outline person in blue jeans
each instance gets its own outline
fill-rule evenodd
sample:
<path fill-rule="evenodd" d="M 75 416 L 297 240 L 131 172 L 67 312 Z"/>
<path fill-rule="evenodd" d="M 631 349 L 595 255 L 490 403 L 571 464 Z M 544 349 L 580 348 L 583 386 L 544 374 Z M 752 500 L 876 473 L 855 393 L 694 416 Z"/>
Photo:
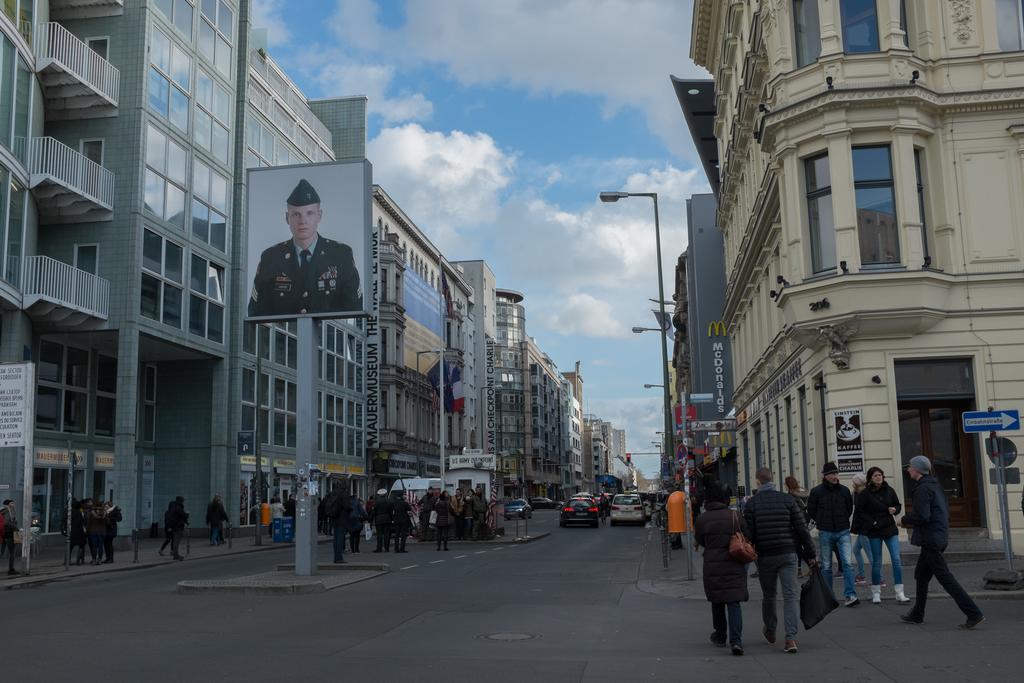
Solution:
<path fill-rule="evenodd" d="M 856 586 L 867 585 L 865 566 L 865 557 L 870 563 L 872 556 L 869 539 L 861 525 L 861 519 L 858 509 L 859 494 L 866 488 L 867 480 L 866 475 L 858 473 L 852 477 L 853 488 L 852 493 L 854 500 L 854 512 L 851 521 L 851 532 L 854 537 L 852 550 L 856 564 L 855 581 Z"/>
<path fill-rule="evenodd" d="M 346 563 L 343 556 L 345 543 L 349 533 L 350 518 L 352 513 L 353 507 L 351 496 L 346 485 L 339 481 L 334 483 L 333 489 L 324 502 L 325 514 L 333 521 L 333 563 L 338 564 Z"/>
<path fill-rule="evenodd" d="M 832 561 L 833 551 L 839 556 L 841 568 L 843 573 L 845 605 L 850 608 L 861 604 L 856 592 L 853 562 L 851 527 L 850 522 L 854 507 L 853 498 L 849 489 L 839 483 L 838 468 L 835 462 L 827 462 L 822 469 L 823 482 L 811 490 L 808 500 L 808 514 L 816 523 L 819 533 L 819 546 L 821 567 L 824 578 L 831 585 L 833 580 Z"/>
<path fill-rule="evenodd" d="M 871 583 L 872 603 L 881 604 L 882 574 L 883 546 L 888 549 L 892 567 L 896 599 L 898 603 L 909 603 L 904 590 L 898 529 L 895 517 L 903 509 L 894 489 L 886 482 L 883 470 L 878 467 L 872 467 L 867 471 L 868 485 L 857 497 L 856 506 L 862 530 L 862 536 L 867 535 L 870 544 L 872 556 L 872 579 Z"/>

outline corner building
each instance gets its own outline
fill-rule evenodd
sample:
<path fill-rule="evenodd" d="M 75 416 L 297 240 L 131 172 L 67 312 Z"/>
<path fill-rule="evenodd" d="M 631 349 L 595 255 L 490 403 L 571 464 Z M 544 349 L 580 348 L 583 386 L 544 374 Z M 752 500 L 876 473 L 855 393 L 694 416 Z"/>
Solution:
<path fill-rule="evenodd" d="M 20 504 L 23 486 L 33 487 L 33 511 L 46 541 L 58 541 L 73 453 L 73 496 L 112 499 L 123 508 L 125 530 L 159 521 L 168 500 L 182 494 L 197 524 L 212 494 L 222 493 L 234 524 L 244 522 L 256 464 L 236 456 L 235 435 L 239 429 L 257 429 L 264 445 L 265 495 L 291 492 L 295 469 L 295 326 L 243 326 L 246 300 L 244 206 L 246 168 L 363 156 L 366 103 L 358 98 L 310 103 L 253 38 L 249 0 L 8 0 L 0 13 L 0 362 L 35 361 L 38 375 L 33 481 L 22 482 L 22 449 L 0 448 L 0 481 Z M 315 457 L 332 472 L 365 477 L 363 355 L 366 332 L 352 321 L 323 324 L 324 346 L 345 361 L 345 370 L 322 380 L 320 392 L 339 401 L 345 418 L 320 426 L 333 436 Z"/>
<path fill-rule="evenodd" d="M 755 468 L 764 465 L 814 486 L 823 462 L 838 459 L 844 479 L 873 465 L 881 466 L 905 501 L 907 488 L 901 466 L 918 453 L 929 455 L 948 498 L 953 526 L 993 539 L 1001 538 L 996 490 L 988 478 L 989 463 L 979 437 L 963 433 L 960 417 L 965 410 L 1020 407 L 1024 402 L 1024 310 L 1020 305 L 1024 235 L 1024 125 L 1024 11 L 1019 0 L 784 0 L 740 2 L 697 0 L 694 5 L 691 57 L 713 74 L 720 176 L 719 221 L 725 244 L 727 283 L 724 315 L 732 344 L 741 482 L 749 492 Z M 837 449 L 837 431 L 848 437 L 843 411 L 860 411 L 861 458 L 845 439 Z M 1021 543 L 1024 527 L 1019 509 L 1010 509 L 1011 526 Z M 1020 500 L 1020 485 L 1010 487 L 1010 501 Z"/>

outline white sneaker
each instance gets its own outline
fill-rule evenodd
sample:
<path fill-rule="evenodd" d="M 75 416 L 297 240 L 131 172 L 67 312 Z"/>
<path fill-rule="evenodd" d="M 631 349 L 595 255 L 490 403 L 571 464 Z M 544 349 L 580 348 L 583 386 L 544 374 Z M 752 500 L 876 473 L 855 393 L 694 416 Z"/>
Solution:
<path fill-rule="evenodd" d="M 881 604 L 881 585 L 871 585 L 872 603 L 874 604 Z"/>
<path fill-rule="evenodd" d="M 845 607 L 854 607 L 860 604 L 860 599 L 856 596 L 848 596 L 845 601 Z"/>

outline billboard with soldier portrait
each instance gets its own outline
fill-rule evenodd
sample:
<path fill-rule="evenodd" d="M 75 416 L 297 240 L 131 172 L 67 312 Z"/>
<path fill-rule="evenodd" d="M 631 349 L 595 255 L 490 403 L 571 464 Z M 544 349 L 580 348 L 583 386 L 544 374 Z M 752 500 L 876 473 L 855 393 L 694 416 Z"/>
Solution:
<path fill-rule="evenodd" d="M 247 188 L 247 319 L 279 320 L 305 316 L 328 318 L 368 315 L 372 304 L 371 217 L 371 168 L 368 161 L 357 161 L 250 169 Z"/>

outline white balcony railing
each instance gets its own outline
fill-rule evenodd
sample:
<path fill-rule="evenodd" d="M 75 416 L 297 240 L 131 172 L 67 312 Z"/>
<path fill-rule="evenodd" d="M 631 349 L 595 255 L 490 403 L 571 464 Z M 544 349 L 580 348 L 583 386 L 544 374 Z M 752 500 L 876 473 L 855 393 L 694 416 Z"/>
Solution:
<path fill-rule="evenodd" d="M 29 140 L 28 157 L 28 167 L 34 186 L 47 179 L 56 183 L 107 210 L 112 210 L 114 190 L 114 177 L 113 173 L 92 161 L 76 150 L 51 137 L 40 137 Z"/>
<path fill-rule="evenodd" d="M 43 302 L 75 312 L 103 319 L 108 317 L 110 284 L 107 280 L 47 256 L 36 256 L 25 258 L 22 290 L 26 309 L 30 308 L 34 303 Z"/>
<path fill-rule="evenodd" d="M 35 54 L 41 71 L 51 64 L 59 65 L 60 70 L 72 76 L 113 105 L 117 106 L 119 95 L 119 70 L 105 59 L 101 57 L 85 43 L 58 22 L 48 22 L 37 25 L 36 33 Z"/>

